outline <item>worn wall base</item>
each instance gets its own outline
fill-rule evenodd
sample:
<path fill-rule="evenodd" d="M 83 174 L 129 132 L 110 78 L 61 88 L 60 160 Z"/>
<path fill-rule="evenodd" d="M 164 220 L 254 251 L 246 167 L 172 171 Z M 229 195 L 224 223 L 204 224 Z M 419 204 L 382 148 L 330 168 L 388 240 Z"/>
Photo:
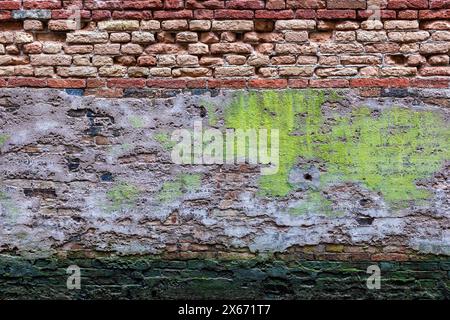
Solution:
<path fill-rule="evenodd" d="M 374 262 L 300 261 L 266 260 L 262 259 L 220 261 L 216 260 L 163 260 L 144 257 L 80 259 L 42 259 L 28 260 L 18 257 L 2 255 L 0 259 L 0 299 L 203 299 L 450 299 L 450 263 L 449 259 L 411 262 L 381 262 L 377 264 L 381 270 L 381 289 L 367 289 L 367 269 Z M 69 275 L 65 271 L 69 265 L 78 265 L 81 269 L 81 290 L 68 290 L 66 284 Z"/>
<path fill-rule="evenodd" d="M 257 91 L 231 90 L 156 90 L 130 91 L 128 98 L 112 99 L 78 96 L 79 92 L 38 89 L 1 89 L 0 94 L 1 136 L 0 159 L 0 250 L 48 256 L 56 252 L 81 249 L 123 254 L 161 254 L 173 248 L 190 246 L 193 252 L 209 247 L 223 247 L 222 251 L 283 252 L 294 246 L 315 246 L 322 244 L 387 247 L 387 253 L 404 254 L 406 249 L 435 254 L 450 255 L 449 119 L 448 109 L 436 103 L 450 97 L 449 90 L 387 90 L 382 98 L 365 98 L 350 90 L 261 90 Z M 262 166 L 241 162 L 234 164 L 175 164 L 171 153 L 176 143 L 170 139 L 174 130 L 185 129 L 188 134 L 194 130 L 195 123 L 202 123 L 203 130 L 214 129 L 222 134 L 225 129 L 245 130 L 280 129 L 280 146 L 278 170 L 274 175 L 262 175 Z M 378 260 L 377 256 L 360 258 Z"/>

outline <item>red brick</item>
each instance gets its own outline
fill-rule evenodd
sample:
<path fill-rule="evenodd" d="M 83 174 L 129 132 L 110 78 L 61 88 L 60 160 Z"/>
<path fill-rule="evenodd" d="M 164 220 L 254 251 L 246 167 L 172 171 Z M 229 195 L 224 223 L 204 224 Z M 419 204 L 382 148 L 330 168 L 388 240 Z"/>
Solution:
<path fill-rule="evenodd" d="M 264 19 L 290 19 L 294 18 L 294 14 L 293 10 L 287 9 L 289 10 L 256 10 L 255 13 L 255 18 Z"/>
<path fill-rule="evenodd" d="M 157 19 L 178 19 L 189 18 L 193 18 L 193 14 L 192 10 L 179 10 L 177 11 L 154 11 L 154 18 Z"/>
<path fill-rule="evenodd" d="M 380 254 L 375 254 L 371 257 L 373 261 L 406 261 L 408 260 L 408 256 L 406 254 L 396 253 L 378 253 Z"/>
<path fill-rule="evenodd" d="M 124 9 L 159 9 L 163 8 L 164 5 L 162 0 L 138 0 L 140 1 L 132 0 L 124 0 L 121 5 L 120 7 Z"/>
<path fill-rule="evenodd" d="M 0 78 L 0 87 L 4 87 L 7 86 L 7 79 Z"/>
<path fill-rule="evenodd" d="M 214 79 L 209 79 L 208 82 L 208 88 L 212 89 L 217 88 L 222 88 L 239 89 L 246 88 L 246 80 L 244 79 L 232 79 L 228 80 Z"/>
<path fill-rule="evenodd" d="M 145 56 L 140 56 L 137 60 L 138 65 L 141 66 L 152 66 L 156 65 L 157 61 L 156 57 L 154 56 L 146 55 L 148 56 L 143 55 Z"/>
<path fill-rule="evenodd" d="M 325 10 L 319 9 L 321 10 L 317 10 L 317 17 L 320 19 L 355 19 L 356 17 L 356 11 L 354 10 Z"/>
<path fill-rule="evenodd" d="M 224 8 L 225 6 L 225 1 L 223 0 L 205 0 L 207 1 L 199 0 L 186 0 L 186 8 L 191 9 L 215 9 Z"/>
<path fill-rule="evenodd" d="M 251 88 L 270 88 L 277 89 L 286 88 L 287 86 L 287 80 L 285 79 L 253 79 L 249 80 L 248 85 Z"/>
<path fill-rule="evenodd" d="M 151 79 L 146 82 L 147 87 L 154 88 L 163 88 L 178 89 L 182 89 L 186 87 L 186 80 L 180 79 Z"/>
<path fill-rule="evenodd" d="M 53 88 L 85 88 L 86 86 L 86 80 L 82 79 L 48 79 L 48 87 Z"/>
<path fill-rule="evenodd" d="M 8 86 L 11 87 L 46 87 L 47 85 L 47 81 L 46 79 L 32 78 L 9 78 L 8 81 Z"/>
<path fill-rule="evenodd" d="M 105 87 L 106 85 L 106 80 L 102 79 L 90 78 L 92 79 L 87 79 L 87 85 L 86 83 L 87 88 L 94 88 Z"/>
<path fill-rule="evenodd" d="M 61 0 L 62 2 L 62 7 L 67 9 L 68 8 L 75 8 L 75 7 L 79 9 L 83 9 L 83 4 L 84 0 Z"/>
<path fill-rule="evenodd" d="M 152 12 L 158 20 L 170 19 L 230 19 L 254 20 L 257 26 L 253 31 L 268 33 L 273 31 L 274 20 L 305 19 L 321 19 L 319 30 L 325 30 L 324 25 L 332 31 L 338 19 L 366 19 L 374 13 L 370 10 L 363 10 L 364 0 L 207 0 L 145 0 L 141 1 L 129 0 L 66 0 L 28 0 L 22 1 L 0 0 L 0 20 L 9 20 L 11 11 L 17 9 L 17 4 L 23 2 L 27 6 L 36 8 L 51 7 L 53 19 L 58 20 L 69 18 L 74 12 L 67 10 L 69 5 L 85 3 L 85 10 L 81 10 L 83 19 L 97 21 L 111 18 L 129 20 L 152 19 Z M 144 87 L 148 85 L 164 88 L 204 88 L 205 86 L 221 88 L 282 88 L 288 86 L 301 88 L 308 87 L 322 88 L 331 87 L 356 87 L 365 92 L 379 92 L 379 88 L 388 87 L 399 87 L 448 88 L 450 69 L 448 65 L 436 66 L 424 65 L 419 68 L 420 78 L 379 78 L 339 78 L 312 79 L 304 77 L 298 79 L 260 78 L 244 77 L 241 73 L 235 74 L 236 78 L 226 79 L 207 79 L 203 76 L 194 80 L 183 78 L 154 78 L 80 79 L 48 79 L 45 85 L 52 87 L 86 87 L 93 88 L 111 86 L 110 90 L 103 90 L 107 94 L 121 94 L 120 89 L 128 87 Z M 450 19 L 450 0 L 389 0 L 381 14 L 383 19 L 422 19 L 421 28 L 431 28 L 430 34 L 437 29 L 445 30 L 450 28 L 444 24 Z M 42 78 L 27 78 L 27 73 L 17 74 L 7 80 L 0 80 L 0 85 L 35 86 L 42 86 L 46 80 Z M 122 63 L 127 58 L 132 66 L 157 66 L 156 56 L 136 56 L 118 57 L 111 57 L 116 65 Z M 400 44 L 386 42 L 364 45 L 366 52 L 399 52 Z M 273 44 L 261 38 L 260 44 L 252 46 L 242 54 L 248 56 L 253 50 L 263 52 L 269 56 L 273 55 Z M 35 42 L 44 41 L 58 41 L 63 43 L 66 34 L 53 32 L 47 33 L 39 32 L 35 34 Z M 10 22 L 0 22 L 0 31 L 19 30 L 23 27 L 21 21 L 14 26 Z M 187 51 L 187 45 L 166 43 L 174 48 L 174 53 Z M 225 53 L 213 51 L 210 55 L 205 50 L 205 56 L 223 60 Z M 7 47 L 8 55 L 15 54 L 13 46 L 8 46 L 13 41 L 5 39 L 2 48 Z M 235 42 L 244 46 L 246 38 L 239 33 Z M 22 50 L 26 55 L 28 45 L 19 45 L 17 50 Z M 89 63 L 88 59 L 79 57 L 80 64 Z M 92 24 L 85 29 L 89 32 L 96 25 Z M 5 68 L 6 74 L 12 73 L 10 68 Z M 313 33 L 313 40 L 321 39 Z M 274 42 L 280 41 L 267 35 Z M 23 68 L 28 72 L 33 69 Z M 268 72 L 263 75 L 271 76 Z M 166 49 L 162 53 L 169 53 Z M 435 19 L 439 21 L 429 21 Z"/>
<path fill-rule="evenodd" d="M 285 0 L 267 0 L 266 5 L 266 9 L 275 10 L 281 10 L 286 8 L 286 5 Z"/>
<path fill-rule="evenodd" d="M 308 86 L 308 80 L 306 79 L 290 79 L 288 82 L 288 86 L 291 88 L 307 88 Z"/>
<path fill-rule="evenodd" d="M 450 1 L 448 0 L 430 0 L 430 8 L 433 9 L 441 9 L 450 8 Z"/>
<path fill-rule="evenodd" d="M 115 19 L 120 20 L 120 19 L 127 20 L 148 20 L 152 19 L 152 12 L 150 11 L 145 10 L 141 11 L 114 11 L 112 16 L 114 20 Z"/>
<path fill-rule="evenodd" d="M 11 20 L 12 16 L 11 11 L 4 11 L 0 10 L 0 21 L 5 20 Z"/>
<path fill-rule="evenodd" d="M 410 79 L 404 78 L 357 78 L 355 79 L 350 79 L 350 83 L 351 87 L 408 87 Z"/>
<path fill-rule="evenodd" d="M 115 0 L 107 0 L 103 1 L 91 0 L 85 0 L 84 3 L 84 7 L 85 9 L 94 10 L 103 9 L 107 10 L 116 9 L 122 9 L 123 7 L 123 3 Z"/>
<path fill-rule="evenodd" d="M 295 18 L 300 19 L 315 19 L 316 17 L 316 12 L 315 10 L 307 9 L 297 9 L 295 13 Z"/>
<path fill-rule="evenodd" d="M 86 9 L 93 10 L 103 9 L 106 10 L 132 9 L 163 9 L 163 4 L 162 0 L 138 0 L 140 1 L 132 0 L 100 0 L 102 1 L 94 0 L 85 0 L 84 6 Z"/>
<path fill-rule="evenodd" d="M 316 9 L 325 8 L 326 6 L 326 0 L 287 0 L 286 3 L 287 8 L 300 9 Z"/>
<path fill-rule="evenodd" d="M 111 12 L 110 11 L 102 10 L 93 10 L 92 13 L 92 20 L 97 21 L 105 20 L 109 20 L 112 16 Z"/>
<path fill-rule="evenodd" d="M 214 17 L 217 19 L 228 19 L 226 20 L 233 19 L 253 19 L 254 15 L 254 12 L 250 10 L 243 10 L 225 9 L 221 9 L 219 10 L 215 10 L 214 13 Z"/>
<path fill-rule="evenodd" d="M 207 87 L 207 80 L 205 79 L 194 79 L 196 80 L 189 79 L 187 82 L 187 88 L 194 89 L 206 89 Z"/>
<path fill-rule="evenodd" d="M 184 0 L 164 0 L 164 8 L 167 9 L 180 9 L 184 8 Z"/>
<path fill-rule="evenodd" d="M 135 79 L 119 78 L 117 79 L 108 79 L 107 81 L 107 85 L 108 87 L 117 88 L 140 88 L 145 87 L 146 83 L 146 79 Z"/>
<path fill-rule="evenodd" d="M 342 88 L 349 87 L 349 80 L 343 79 L 313 79 L 309 81 L 309 83 L 310 87 L 317 88 Z"/>
<path fill-rule="evenodd" d="M 194 11 L 194 18 L 197 19 L 201 19 L 199 20 L 206 19 L 213 19 L 214 15 L 214 11 L 213 10 L 203 9 L 199 9 Z"/>
<path fill-rule="evenodd" d="M 59 9 L 63 6 L 61 6 L 61 1 L 59 0 L 24 0 L 23 3 L 23 8 L 26 9 Z"/>
<path fill-rule="evenodd" d="M 263 0 L 228 0 L 230 1 L 226 1 L 226 8 L 241 9 L 262 9 L 266 6 L 265 5 Z"/>
<path fill-rule="evenodd" d="M 386 19 L 396 19 L 397 15 L 396 11 L 392 10 L 381 10 L 380 13 L 381 18 Z M 375 13 L 371 10 L 358 10 L 357 14 L 359 19 L 366 19 L 372 16 Z"/>
<path fill-rule="evenodd" d="M 52 10 L 52 19 L 68 19 L 72 17 L 73 17 L 74 12 L 71 10 L 60 9 L 56 10 Z M 91 18 L 91 12 L 87 10 L 81 10 L 80 12 L 81 18 L 86 19 L 87 19 Z"/>
<path fill-rule="evenodd" d="M 19 0 L 15 0 L 17 1 L 0 1 L 0 10 L 15 10 L 20 9 L 21 3 L 21 1 Z"/>
<path fill-rule="evenodd" d="M 450 76 L 450 66 L 443 66 L 441 67 L 425 67 L 420 69 L 420 74 L 423 76 Z"/>
<path fill-rule="evenodd" d="M 398 19 L 417 19 L 418 17 L 418 11 L 416 10 L 400 10 L 397 15 Z"/>
<path fill-rule="evenodd" d="M 424 9 L 428 8 L 428 0 L 388 0 L 388 5 L 386 6 L 390 9 L 407 9 L 411 8 L 416 9 Z"/>
<path fill-rule="evenodd" d="M 91 94 L 99 97 L 110 98 L 116 98 L 123 97 L 123 89 L 121 88 L 99 88 L 101 89 L 96 89 L 88 91 L 85 92 L 86 95 L 90 95 Z"/>
<path fill-rule="evenodd" d="M 410 82 L 411 87 L 428 88 L 448 88 L 450 83 L 449 79 L 442 78 L 426 79 L 422 79 L 418 78 L 420 79 L 411 79 Z"/>
<path fill-rule="evenodd" d="M 367 6 L 366 0 L 327 0 L 327 8 L 332 9 L 365 9 Z"/>
<path fill-rule="evenodd" d="M 420 10 L 419 13 L 419 19 L 450 19 L 450 9 L 445 9 L 441 10 Z"/>

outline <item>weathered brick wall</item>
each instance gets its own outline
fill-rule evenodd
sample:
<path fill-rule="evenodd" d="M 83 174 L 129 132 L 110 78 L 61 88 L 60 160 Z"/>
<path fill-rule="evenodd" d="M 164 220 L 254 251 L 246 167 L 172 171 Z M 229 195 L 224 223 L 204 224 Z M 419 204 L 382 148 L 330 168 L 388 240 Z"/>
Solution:
<path fill-rule="evenodd" d="M 270 0 L 232 0 L 226 1 L 164 0 L 131 1 L 125 0 L 0 0 L 0 86 L 15 87 L 89 88 L 87 92 L 110 96 L 120 96 L 124 87 L 201 88 L 261 88 L 348 87 L 371 88 L 365 91 L 367 95 L 376 95 L 379 87 L 448 87 L 450 35 L 450 0 Z"/>
<path fill-rule="evenodd" d="M 31 297 L 91 298 L 95 297 L 148 298 L 328 298 L 332 297 L 399 298 L 449 298 L 450 215 L 449 156 L 450 86 L 450 0 L 278 0 L 270 1 L 112 0 L 32 1 L 0 0 L 0 298 Z M 194 121 L 209 130 L 279 128 L 280 132 L 280 169 L 275 175 L 261 176 L 261 166 L 247 163 L 198 165 L 173 163 L 171 135 L 175 129 L 193 130 Z M 82 291 L 67 291 L 65 269 L 72 263 L 82 268 Z M 382 291 L 371 291 L 366 288 L 367 266 L 377 264 L 382 272 Z"/>
<path fill-rule="evenodd" d="M 250 299 L 328 299 L 450 299 L 450 262 L 442 260 L 411 262 L 383 262 L 379 264 L 383 278 L 381 290 L 368 290 L 366 285 L 368 262 L 352 261 L 344 262 L 340 261 L 269 260 L 253 259 L 236 261 L 204 260 L 161 260 L 150 257 L 108 258 L 100 258 L 84 259 L 73 257 L 65 259 L 44 259 L 26 260 L 16 257 L 0 256 L 0 297 L 12 299 L 119 299 Z M 66 271 L 68 265 L 76 265 L 82 268 L 82 285 L 80 290 L 67 290 L 66 283 L 67 276 Z"/>
<path fill-rule="evenodd" d="M 439 89 L 405 90 L 384 90 L 379 98 L 362 98 L 351 90 L 268 90 L 258 91 L 236 90 L 191 90 L 125 89 L 126 98 L 101 98 L 82 95 L 83 91 L 39 89 L 10 88 L 0 90 L 1 133 L 0 148 L 0 251 L 38 257 L 59 254 L 105 255 L 153 254 L 175 259 L 208 258 L 254 259 L 260 254 L 284 254 L 303 259 L 382 261 L 427 259 L 450 254 L 449 231 L 450 222 L 448 108 L 439 106 L 449 101 L 450 90 Z M 280 130 L 280 156 L 277 173 L 262 176 L 260 165 L 241 162 L 232 164 L 175 164 L 172 151 L 176 142 L 170 138 L 175 129 L 194 130 L 194 122 L 201 123 L 205 129 L 246 128 L 263 124 Z"/>

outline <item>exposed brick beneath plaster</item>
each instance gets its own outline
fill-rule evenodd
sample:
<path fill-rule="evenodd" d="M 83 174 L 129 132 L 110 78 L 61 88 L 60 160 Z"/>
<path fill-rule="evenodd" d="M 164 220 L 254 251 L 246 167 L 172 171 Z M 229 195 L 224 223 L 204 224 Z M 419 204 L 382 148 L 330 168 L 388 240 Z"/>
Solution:
<path fill-rule="evenodd" d="M 120 87 L 146 87 L 172 88 L 186 84 L 190 87 L 207 88 L 222 87 L 239 88 L 283 88 L 304 86 L 325 87 L 370 86 L 383 87 L 422 86 L 427 83 L 434 87 L 447 88 L 445 77 L 449 77 L 450 8 L 446 0 L 392 0 L 380 7 L 379 20 L 365 0 L 352 1 L 342 0 L 300 1 L 283 0 L 271 1 L 148 1 L 142 2 L 118 1 L 98 2 L 85 0 L 83 7 L 75 7 L 60 1 L 31 1 L 0 1 L 0 19 L 4 21 L 0 27 L 0 76 L 3 86 L 82 88 L 85 83 L 105 83 L 97 86 L 103 92 L 120 92 L 113 89 Z M 354 63 L 341 59 L 339 55 L 352 55 Z M 124 81 L 108 80 L 121 77 Z M 391 82 L 392 77 L 403 79 Z M 73 18 L 79 13 L 80 20 Z"/>

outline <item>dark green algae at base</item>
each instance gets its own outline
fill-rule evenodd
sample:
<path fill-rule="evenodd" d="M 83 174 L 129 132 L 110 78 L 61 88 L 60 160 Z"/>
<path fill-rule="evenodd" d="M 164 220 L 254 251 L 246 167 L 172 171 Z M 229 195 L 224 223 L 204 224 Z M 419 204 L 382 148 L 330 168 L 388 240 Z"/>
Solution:
<path fill-rule="evenodd" d="M 26 259 L 18 256 L 0 255 L 0 299 L 450 299 L 450 259 L 446 258 L 433 260 L 402 262 L 372 262 L 368 261 L 354 262 L 324 261 L 292 261 L 259 259 L 241 260 L 165 260 L 146 257 L 122 257 L 67 259 L 56 258 L 36 259 Z M 366 285 L 368 277 L 367 267 L 376 264 L 381 268 L 381 290 L 369 290 Z M 66 270 L 70 265 L 77 265 L 81 271 L 81 290 L 68 290 L 66 283 L 69 275 Z"/>

